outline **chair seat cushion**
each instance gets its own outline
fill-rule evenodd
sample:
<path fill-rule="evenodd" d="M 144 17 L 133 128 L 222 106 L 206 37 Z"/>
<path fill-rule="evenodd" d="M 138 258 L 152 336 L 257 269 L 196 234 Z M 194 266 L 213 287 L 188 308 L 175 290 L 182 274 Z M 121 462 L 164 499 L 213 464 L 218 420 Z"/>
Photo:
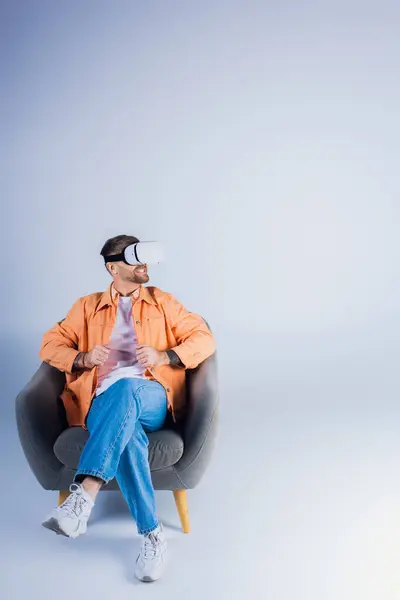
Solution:
<path fill-rule="evenodd" d="M 147 433 L 149 441 L 149 461 L 151 470 L 156 470 L 172 466 L 179 461 L 183 454 L 184 448 L 184 443 L 181 435 L 178 430 L 165 428 L 157 431 Z M 54 452 L 57 458 L 67 467 L 76 470 L 78 466 L 80 456 L 90 434 L 80 426 L 70 426 L 61 433 L 54 444 Z"/>

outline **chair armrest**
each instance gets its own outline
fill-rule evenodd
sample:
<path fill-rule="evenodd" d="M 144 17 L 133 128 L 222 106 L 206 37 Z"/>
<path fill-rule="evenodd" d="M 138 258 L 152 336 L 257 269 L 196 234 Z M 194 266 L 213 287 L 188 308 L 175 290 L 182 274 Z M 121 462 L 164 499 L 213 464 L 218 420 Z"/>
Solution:
<path fill-rule="evenodd" d="M 57 482 L 64 466 L 55 456 L 53 446 L 58 437 L 67 426 L 65 411 L 62 401 L 59 397 L 64 387 L 65 381 L 65 374 L 43 361 L 40 367 L 18 395 L 15 402 L 15 410 L 18 434 L 23 451 L 31 469 L 39 482 L 44 489 L 56 489 Z"/>
<path fill-rule="evenodd" d="M 188 404 L 187 415 L 182 430 L 185 447 L 183 457 L 174 465 L 178 475 L 185 487 L 192 488 L 196 486 L 204 474 L 209 463 L 215 446 L 218 424 L 218 414 L 219 401 L 216 352 L 195 369 L 187 371 L 187 384 Z"/>

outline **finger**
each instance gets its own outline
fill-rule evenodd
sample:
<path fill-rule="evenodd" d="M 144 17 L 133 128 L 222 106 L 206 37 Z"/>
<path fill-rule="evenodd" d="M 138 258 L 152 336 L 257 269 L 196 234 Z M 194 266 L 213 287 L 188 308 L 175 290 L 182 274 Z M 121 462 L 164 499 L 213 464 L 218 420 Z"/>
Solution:
<path fill-rule="evenodd" d="M 102 363 L 106 362 L 108 357 L 98 357 L 97 361 L 98 360 L 101 364 Z"/>

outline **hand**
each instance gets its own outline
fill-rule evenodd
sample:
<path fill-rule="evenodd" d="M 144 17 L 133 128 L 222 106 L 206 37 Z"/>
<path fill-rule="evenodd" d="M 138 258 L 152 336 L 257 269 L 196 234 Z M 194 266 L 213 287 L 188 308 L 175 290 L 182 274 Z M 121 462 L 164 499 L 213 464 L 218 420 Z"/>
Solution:
<path fill-rule="evenodd" d="M 92 369 L 94 366 L 98 366 L 102 364 L 107 360 L 110 350 L 109 345 L 96 345 L 91 351 L 86 353 L 84 357 L 84 363 L 85 367 Z"/>
<path fill-rule="evenodd" d="M 158 366 L 162 365 L 169 364 L 169 358 L 166 352 L 161 352 L 150 346 L 139 344 L 137 347 L 137 355 L 138 361 L 141 366 L 145 368 Z"/>

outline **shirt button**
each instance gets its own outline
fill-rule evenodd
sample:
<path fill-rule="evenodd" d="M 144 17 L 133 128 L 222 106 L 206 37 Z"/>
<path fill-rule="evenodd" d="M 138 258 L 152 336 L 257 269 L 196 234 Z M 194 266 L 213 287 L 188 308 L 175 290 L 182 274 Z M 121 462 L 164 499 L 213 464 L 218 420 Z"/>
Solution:
<path fill-rule="evenodd" d="M 136 324 L 140 324 L 140 321 L 136 321 Z"/>

